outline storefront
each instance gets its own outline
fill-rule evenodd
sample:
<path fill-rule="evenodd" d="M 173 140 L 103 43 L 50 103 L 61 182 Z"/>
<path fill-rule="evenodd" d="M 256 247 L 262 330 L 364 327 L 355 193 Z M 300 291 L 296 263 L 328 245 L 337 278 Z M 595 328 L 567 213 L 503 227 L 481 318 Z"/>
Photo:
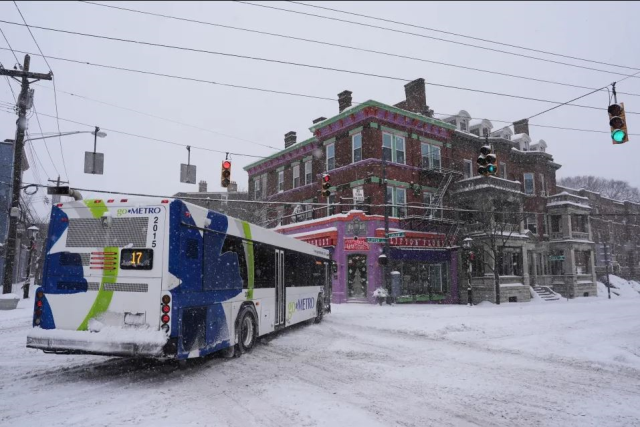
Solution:
<path fill-rule="evenodd" d="M 279 227 L 276 231 L 330 250 L 333 259 L 338 265 L 333 277 L 333 303 L 373 301 L 372 293 L 377 288 L 383 285 L 383 268 L 378 261 L 384 246 L 384 217 L 375 215 L 366 215 L 361 211 L 354 210 L 347 213 Z M 389 271 L 399 271 L 401 275 L 401 295 L 398 299 L 399 303 L 417 302 L 422 303 L 458 303 L 457 274 L 457 252 L 445 246 L 445 236 L 441 234 L 397 230 L 397 219 L 390 218 L 390 232 L 402 232 L 405 236 L 388 239 L 390 248 L 388 267 Z"/>

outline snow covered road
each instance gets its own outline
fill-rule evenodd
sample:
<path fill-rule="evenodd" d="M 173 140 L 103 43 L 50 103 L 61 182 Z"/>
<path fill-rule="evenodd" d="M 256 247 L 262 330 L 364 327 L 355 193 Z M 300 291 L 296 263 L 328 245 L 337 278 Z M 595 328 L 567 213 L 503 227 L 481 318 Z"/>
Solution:
<path fill-rule="evenodd" d="M 107 426 L 126 425 L 153 426 L 427 426 L 640 426 L 640 297 L 622 299 L 588 298 L 568 301 L 475 306 L 398 306 L 340 305 L 318 325 L 302 326 L 262 340 L 252 353 L 237 359 L 211 359 L 179 369 L 174 365 L 104 357 L 47 355 L 24 347 L 29 324 L 30 303 L 21 302 L 20 309 L 0 314 L 0 426 Z"/>

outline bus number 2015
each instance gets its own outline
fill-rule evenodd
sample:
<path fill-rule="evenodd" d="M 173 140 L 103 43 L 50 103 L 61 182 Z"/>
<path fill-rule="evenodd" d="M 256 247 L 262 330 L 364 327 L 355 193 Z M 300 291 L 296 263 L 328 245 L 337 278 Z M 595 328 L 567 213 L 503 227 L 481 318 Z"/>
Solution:
<path fill-rule="evenodd" d="M 158 217 L 154 217 L 153 221 L 153 225 L 152 229 L 153 233 L 153 239 L 151 245 L 152 248 L 155 248 L 157 244 L 156 241 L 157 237 L 158 225 L 159 218 Z"/>

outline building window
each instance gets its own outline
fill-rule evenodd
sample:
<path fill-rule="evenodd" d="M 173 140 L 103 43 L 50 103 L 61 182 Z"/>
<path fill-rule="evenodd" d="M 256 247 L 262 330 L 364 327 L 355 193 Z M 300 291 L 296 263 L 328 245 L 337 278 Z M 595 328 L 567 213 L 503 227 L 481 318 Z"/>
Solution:
<path fill-rule="evenodd" d="M 261 188 L 263 197 L 267 197 L 268 195 L 268 189 L 267 184 L 268 176 L 267 174 L 263 174 L 261 178 Z"/>
<path fill-rule="evenodd" d="M 387 193 L 386 204 L 391 206 L 387 206 L 387 210 L 390 216 L 395 217 L 406 217 L 406 189 L 402 188 L 387 186 Z"/>
<path fill-rule="evenodd" d="M 283 192 L 284 190 L 284 171 L 279 171 L 278 174 L 278 192 Z"/>
<path fill-rule="evenodd" d="M 329 171 L 335 169 L 335 146 L 333 143 L 326 146 L 326 170 Z"/>
<path fill-rule="evenodd" d="M 327 199 L 327 216 L 330 216 L 335 214 L 335 194 L 331 194 Z"/>
<path fill-rule="evenodd" d="M 464 166 L 463 171 L 464 175 L 464 179 L 470 178 L 473 176 L 472 169 L 472 164 L 471 160 L 466 160 L 465 158 L 464 162 Z"/>
<path fill-rule="evenodd" d="M 506 163 L 502 162 L 501 161 L 499 165 L 500 169 L 500 177 L 504 179 L 507 179 L 507 167 Z"/>
<path fill-rule="evenodd" d="M 531 215 L 526 217 L 526 228 L 530 231 L 535 235 L 537 234 L 537 219 L 535 215 Z"/>
<path fill-rule="evenodd" d="M 281 206 L 276 208 L 276 226 L 281 226 L 282 224 L 284 213 L 284 207 Z"/>
<path fill-rule="evenodd" d="M 571 227 L 572 231 L 577 232 L 586 233 L 587 231 L 587 219 L 586 215 L 572 215 L 571 218 L 571 222 L 572 226 Z"/>
<path fill-rule="evenodd" d="M 425 143 L 421 143 L 422 168 L 427 169 L 441 169 L 441 148 L 438 146 L 432 145 Z"/>
<path fill-rule="evenodd" d="M 524 189 L 525 194 L 530 195 L 534 195 L 535 193 L 534 173 L 525 173 L 524 176 Z"/>
<path fill-rule="evenodd" d="M 300 166 L 301 165 L 297 164 L 293 166 L 293 188 L 296 188 L 300 186 Z"/>
<path fill-rule="evenodd" d="M 522 253 L 521 249 L 511 248 L 504 248 L 499 251 L 498 256 L 498 267 L 500 276 L 522 276 Z"/>
<path fill-rule="evenodd" d="M 460 123 L 460 130 L 463 131 L 467 132 L 467 124 L 466 120 L 461 120 Z"/>
<path fill-rule="evenodd" d="M 352 159 L 353 163 L 357 162 L 362 160 L 362 135 L 360 134 L 356 134 L 352 136 Z"/>
<path fill-rule="evenodd" d="M 404 137 L 387 133 L 383 133 L 383 159 L 388 162 L 393 162 L 398 163 L 405 164 L 405 139 Z"/>
<path fill-rule="evenodd" d="M 305 163 L 305 185 L 311 184 L 312 182 L 312 161 L 310 160 L 306 162 Z"/>
<path fill-rule="evenodd" d="M 428 217 L 431 218 L 442 218 L 442 209 L 438 209 L 434 208 L 435 209 L 426 209 L 423 214 Z M 424 192 L 423 195 L 423 204 L 427 207 L 428 207 L 432 206 L 434 195 L 433 193 Z"/>
<path fill-rule="evenodd" d="M 576 274 L 591 274 L 591 251 L 583 251 L 575 250 L 574 253 L 575 256 Z"/>
<path fill-rule="evenodd" d="M 547 235 L 548 234 L 548 230 L 547 219 L 548 221 L 547 215 L 543 214 L 542 217 L 542 225 L 543 235 Z"/>
<path fill-rule="evenodd" d="M 489 129 L 487 128 L 482 128 L 482 136 L 484 137 L 488 137 L 489 135 Z"/>
<path fill-rule="evenodd" d="M 547 195 L 546 192 L 545 177 L 543 173 L 539 174 L 540 180 L 540 194 L 541 196 L 545 196 Z"/>
<path fill-rule="evenodd" d="M 254 179 L 254 200 L 259 200 L 262 198 L 261 185 L 261 177 L 258 177 Z"/>
<path fill-rule="evenodd" d="M 559 215 L 552 215 L 550 216 L 551 226 L 551 232 L 554 233 L 559 233 L 562 231 L 561 218 L 563 218 Z"/>

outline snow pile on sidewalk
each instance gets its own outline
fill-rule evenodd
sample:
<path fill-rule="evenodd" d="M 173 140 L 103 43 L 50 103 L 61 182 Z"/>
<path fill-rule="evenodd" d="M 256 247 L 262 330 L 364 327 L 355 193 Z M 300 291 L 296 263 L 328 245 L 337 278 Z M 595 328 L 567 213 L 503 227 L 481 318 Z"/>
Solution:
<path fill-rule="evenodd" d="M 613 298 L 617 297 L 626 298 L 640 298 L 640 283 L 631 280 L 627 280 L 618 276 L 610 274 L 609 279 L 612 286 L 611 291 L 611 297 Z M 597 282 L 598 290 L 598 296 L 601 297 L 608 298 L 608 292 L 607 287 L 603 282 Z"/>

